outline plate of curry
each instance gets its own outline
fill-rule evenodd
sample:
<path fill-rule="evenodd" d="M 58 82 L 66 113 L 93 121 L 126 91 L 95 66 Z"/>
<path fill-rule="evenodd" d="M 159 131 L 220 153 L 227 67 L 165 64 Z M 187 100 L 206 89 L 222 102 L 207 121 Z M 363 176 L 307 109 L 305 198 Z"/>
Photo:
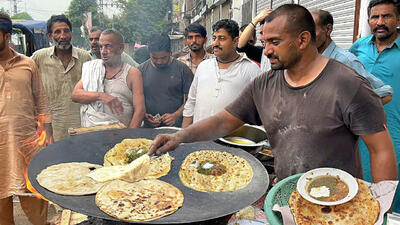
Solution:
<path fill-rule="evenodd" d="M 313 203 L 320 205 L 337 205 L 342 204 L 349 201 L 357 194 L 358 190 L 358 186 L 357 182 L 353 176 L 346 172 L 342 170 L 334 168 L 319 168 L 317 169 L 311 170 L 304 174 L 300 177 L 297 183 L 297 189 L 302 197 L 307 200 Z"/>

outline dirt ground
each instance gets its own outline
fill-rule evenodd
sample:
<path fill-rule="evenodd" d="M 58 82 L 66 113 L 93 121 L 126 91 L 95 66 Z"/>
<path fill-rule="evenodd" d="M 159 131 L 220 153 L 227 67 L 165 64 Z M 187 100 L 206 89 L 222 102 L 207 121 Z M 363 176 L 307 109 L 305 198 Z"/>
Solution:
<path fill-rule="evenodd" d="M 29 222 L 22 209 L 19 203 L 19 202 L 18 198 L 14 199 L 14 216 L 15 224 L 18 225 L 31 225 L 33 224 Z M 60 216 L 61 216 L 62 209 L 52 204 L 49 205 L 48 216 L 48 220 L 49 224 L 51 224 Z"/>

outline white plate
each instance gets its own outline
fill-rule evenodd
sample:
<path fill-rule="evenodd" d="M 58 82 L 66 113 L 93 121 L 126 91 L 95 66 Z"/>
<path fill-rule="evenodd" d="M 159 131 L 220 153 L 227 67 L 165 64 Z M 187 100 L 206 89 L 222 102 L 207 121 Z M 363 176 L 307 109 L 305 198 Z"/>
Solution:
<path fill-rule="evenodd" d="M 332 168 L 320 168 L 311 170 L 304 174 L 300 177 L 297 183 L 297 189 L 302 197 L 311 202 L 320 205 L 339 205 L 351 200 L 358 192 L 358 184 L 354 177 L 348 173 L 344 171 L 338 169 Z M 347 196 L 340 200 L 332 202 L 322 201 L 317 200 L 310 196 L 306 189 L 310 181 L 314 178 L 319 176 L 323 176 L 325 175 L 338 176 L 341 180 L 345 182 L 349 188 L 349 192 Z"/>

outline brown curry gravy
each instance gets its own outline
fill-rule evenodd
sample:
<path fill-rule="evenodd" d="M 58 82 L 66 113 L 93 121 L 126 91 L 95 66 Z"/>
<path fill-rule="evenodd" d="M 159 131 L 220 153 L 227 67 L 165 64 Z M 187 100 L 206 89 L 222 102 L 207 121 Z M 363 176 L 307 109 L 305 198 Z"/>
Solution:
<path fill-rule="evenodd" d="M 313 198 L 320 201 L 331 202 L 340 200 L 344 198 L 348 195 L 349 191 L 348 185 L 338 177 L 336 176 L 326 175 L 322 175 L 324 176 L 319 176 L 312 179 L 309 183 L 306 189 L 308 193 L 310 193 L 312 188 L 319 188 L 317 187 L 325 186 L 329 188 L 330 192 L 330 196 L 328 197 L 321 197 L 317 198 L 310 195 Z"/>

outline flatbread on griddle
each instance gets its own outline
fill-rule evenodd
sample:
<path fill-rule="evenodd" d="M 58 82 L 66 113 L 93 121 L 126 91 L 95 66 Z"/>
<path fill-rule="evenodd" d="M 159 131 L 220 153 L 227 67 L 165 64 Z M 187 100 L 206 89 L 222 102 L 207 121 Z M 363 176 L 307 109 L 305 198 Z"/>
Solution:
<path fill-rule="evenodd" d="M 70 163 L 63 163 L 55 165 L 50 166 L 43 170 L 38 174 L 36 179 L 40 185 L 49 190 L 55 193 L 65 195 L 84 195 L 93 194 L 97 192 L 101 187 L 105 183 L 98 182 L 86 176 L 91 170 L 102 167 L 101 165 L 94 164 L 83 162 L 72 162 Z"/>
<path fill-rule="evenodd" d="M 105 154 L 104 159 L 104 166 L 126 165 L 128 162 L 126 151 L 128 149 L 143 149 L 146 151 L 148 151 L 152 142 L 153 141 L 148 139 L 142 138 L 135 139 L 125 139 L 120 143 L 117 144 Z M 146 179 L 155 179 L 161 177 L 169 173 L 171 166 L 171 162 L 175 159 L 167 153 L 157 158 L 151 158 L 150 161 L 149 171 L 145 178 Z"/>
<path fill-rule="evenodd" d="M 184 197 L 181 191 L 172 185 L 160 180 L 153 179 L 151 180 L 143 180 L 133 183 L 117 180 L 112 181 L 102 187 L 96 195 L 96 203 L 100 210 L 113 217 L 125 221 L 139 222 L 150 221 L 174 213 L 183 203 Z"/>
<path fill-rule="evenodd" d="M 235 156 L 227 152 L 222 152 L 210 150 L 200 150 L 202 151 L 197 151 L 190 154 L 186 157 L 181 166 L 179 173 L 179 177 L 184 185 L 195 190 L 205 192 L 221 192 L 234 191 L 243 188 L 249 184 L 253 176 L 253 171 L 251 166 L 243 157 Z M 225 173 L 219 174 L 218 172 L 207 175 L 198 172 L 198 170 L 204 162 L 210 162 L 209 165 L 214 164 L 219 164 L 225 169 Z"/>
<path fill-rule="evenodd" d="M 103 182 L 118 179 L 123 180 L 129 182 L 135 182 L 144 179 L 147 174 L 148 174 L 150 162 L 150 157 L 146 154 L 126 165 L 108 166 L 99 168 L 94 170 L 90 172 L 87 176 L 99 182 Z"/>
<path fill-rule="evenodd" d="M 346 203 L 334 206 L 323 206 L 312 203 L 302 198 L 297 189 L 294 190 L 289 199 L 289 206 L 294 217 L 297 225 L 326 225 L 330 224 L 341 225 L 373 225 L 377 220 L 380 210 L 379 204 L 366 184 L 362 181 L 356 178 L 359 187 L 358 192 L 353 199 Z"/>

